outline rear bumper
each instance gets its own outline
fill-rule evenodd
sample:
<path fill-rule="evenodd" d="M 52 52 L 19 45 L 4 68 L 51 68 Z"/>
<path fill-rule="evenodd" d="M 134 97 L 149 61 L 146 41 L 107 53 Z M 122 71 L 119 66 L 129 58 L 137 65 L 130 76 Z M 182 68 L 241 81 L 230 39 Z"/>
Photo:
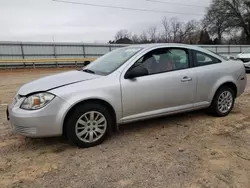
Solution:
<path fill-rule="evenodd" d="M 237 97 L 238 97 L 242 94 L 243 94 L 246 88 L 247 82 L 247 77 L 246 73 L 243 73 L 239 78 L 237 82 Z"/>

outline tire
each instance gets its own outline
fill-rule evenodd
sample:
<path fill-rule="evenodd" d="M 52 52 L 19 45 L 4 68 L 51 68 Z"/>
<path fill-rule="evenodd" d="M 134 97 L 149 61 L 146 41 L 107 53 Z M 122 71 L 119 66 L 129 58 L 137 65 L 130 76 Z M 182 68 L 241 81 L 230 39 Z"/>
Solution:
<path fill-rule="evenodd" d="M 95 103 L 87 103 L 76 107 L 69 117 L 66 123 L 67 137 L 68 135 L 69 140 L 71 141 L 78 146 L 82 148 L 92 147 L 101 144 L 107 137 L 113 125 L 112 117 L 106 107 L 102 105 Z M 92 115 L 92 120 L 91 118 Z"/>
<path fill-rule="evenodd" d="M 208 112 L 213 115 L 217 117 L 224 117 L 228 115 L 230 113 L 234 106 L 235 98 L 236 94 L 234 90 L 227 86 L 221 86 L 217 91 L 214 97 L 210 107 L 208 108 Z M 221 101 L 223 97 L 224 94 L 224 97 L 227 93 L 232 96 L 231 100 L 228 99 L 230 98 L 227 94 L 227 100 L 223 100 L 225 101 L 231 101 L 231 103 L 229 102 L 225 102 L 221 105 L 219 104 Z M 223 105 L 226 106 L 226 104 L 227 106 L 227 108 L 225 107 L 223 111 L 222 108 Z"/>

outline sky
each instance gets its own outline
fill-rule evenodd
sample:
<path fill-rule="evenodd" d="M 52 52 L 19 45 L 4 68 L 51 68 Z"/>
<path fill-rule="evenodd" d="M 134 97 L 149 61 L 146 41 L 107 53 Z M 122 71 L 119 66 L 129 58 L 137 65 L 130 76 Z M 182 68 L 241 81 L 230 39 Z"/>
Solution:
<path fill-rule="evenodd" d="M 206 7 L 210 4 L 210 0 L 190 0 L 186 1 L 182 0 L 158 0 L 166 3 L 158 3 L 145 0 L 64 0 L 71 2 L 78 2 L 125 7 L 140 9 L 148 9 L 160 11 L 184 13 L 188 13 L 189 14 L 160 13 L 136 11 L 87 6 L 79 4 L 69 4 L 57 2 L 50 0 L 0 0 L 0 41 L 18 41 L 49 42 L 76 42 L 107 43 L 108 41 L 113 39 L 117 31 L 121 29 L 126 29 L 134 33 L 138 34 L 152 26 L 161 27 L 161 21 L 164 16 L 169 17 L 167 18 L 175 17 L 184 22 L 192 19 L 201 20 L 206 11 Z M 197 6 L 183 6 L 168 4 L 167 2 L 193 5 Z M 199 15 L 190 15 L 193 14 L 201 14 Z"/>

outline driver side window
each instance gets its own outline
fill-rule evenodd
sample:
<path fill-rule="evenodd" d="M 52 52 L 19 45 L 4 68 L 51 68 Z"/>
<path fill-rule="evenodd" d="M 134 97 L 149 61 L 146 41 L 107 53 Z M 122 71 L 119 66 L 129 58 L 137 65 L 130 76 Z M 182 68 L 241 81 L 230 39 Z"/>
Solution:
<path fill-rule="evenodd" d="M 188 54 L 186 50 L 185 49 L 175 48 L 160 48 L 162 49 L 157 49 L 150 52 L 146 54 L 137 61 L 134 66 L 138 66 L 139 65 L 144 68 L 148 70 L 149 74 L 149 75 L 161 73 L 178 70 L 185 69 L 189 67 Z"/>

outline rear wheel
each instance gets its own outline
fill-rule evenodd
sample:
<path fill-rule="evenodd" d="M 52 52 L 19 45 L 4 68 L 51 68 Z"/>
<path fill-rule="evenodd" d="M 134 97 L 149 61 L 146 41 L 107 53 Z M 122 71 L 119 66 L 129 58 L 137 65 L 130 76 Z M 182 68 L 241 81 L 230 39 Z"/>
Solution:
<path fill-rule="evenodd" d="M 69 118 L 66 124 L 67 128 L 67 134 L 70 140 L 74 143 L 80 147 L 90 147 L 98 145 L 102 143 L 105 139 L 106 138 L 113 123 L 112 118 L 109 112 L 104 106 L 97 104 L 92 103 L 88 103 L 77 107 Z"/>
<path fill-rule="evenodd" d="M 216 93 L 213 100 L 211 105 L 208 110 L 210 111 L 208 112 L 214 115 L 214 116 L 221 117 L 227 116 L 230 113 L 234 106 L 235 98 L 235 92 L 231 88 L 226 86 L 222 86 Z"/>

